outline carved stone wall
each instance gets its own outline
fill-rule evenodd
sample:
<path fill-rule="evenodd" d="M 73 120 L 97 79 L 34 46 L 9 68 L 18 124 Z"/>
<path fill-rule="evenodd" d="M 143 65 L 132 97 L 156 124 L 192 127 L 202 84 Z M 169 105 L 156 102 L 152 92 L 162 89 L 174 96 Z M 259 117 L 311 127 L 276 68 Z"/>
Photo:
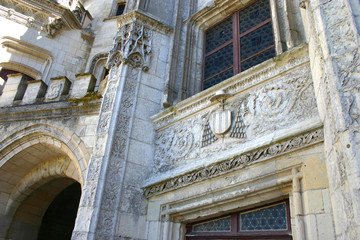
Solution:
<path fill-rule="evenodd" d="M 244 91 L 228 99 L 225 104 L 224 109 L 231 112 L 231 120 L 230 129 L 222 135 L 215 135 L 209 124 L 209 119 L 214 113 L 219 112 L 219 104 L 213 105 L 195 113 L 190 118 L 182 119 L 180 114 L 177 120 L 168 127 L 164 127 L 159 130 L 155 142 L 156 146 L 155 163 L 155 172 L 166 172 L 181 166 L 192 165 L 202 159 L 221 157 L 227 152 L 232 152 L 234 149 L 244 147 L 249 144 L 253 144 L 256 140 L 278 131 L 289 128 L 306 121 L 317 118 L 317 110 L 316 103 L 309 65 L 305 64 L 293 68 L 285 74 L 277 76 L 272 80 L 255 87 L 247 91 Z"/>

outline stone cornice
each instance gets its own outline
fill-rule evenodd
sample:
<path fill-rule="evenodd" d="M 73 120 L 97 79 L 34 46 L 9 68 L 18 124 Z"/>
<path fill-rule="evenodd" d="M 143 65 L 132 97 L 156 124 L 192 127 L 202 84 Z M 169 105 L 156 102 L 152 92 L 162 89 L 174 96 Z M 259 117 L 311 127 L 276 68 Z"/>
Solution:
<path fill-rule="evenodd" d="M 308 147 L 321 142 L 324 140 L 324 134 L 322 128 L 320 128 L 315 130 L 302 134 L 280 142 L 271 144 L 258 149 L 252 150 L 211 165 L 199 168 L 172 178 L 158 182 L 149 184 L 144 187 L 144 193 L 147 198 L 174 190 L 198 182 L 225 174 L 237 170 L 241 169 L 248 165 L 286 154 L 304 148 Z"/>
<path fill-rule="evenodd" d="M 0 123 L 3 123 L 19 121 L 28 121 L 44 119 L 73 117 L 87 115 L 98 115 L 100 110 L 101 103 L 101 99 L 99 100 L 95 100 L 88 104 L 82 105 L 78 105 L 74 103 L 70 103 L 65 101 L 57 102 L 36 104 L 16 106 L 6 107 L 0 108 Z"/>

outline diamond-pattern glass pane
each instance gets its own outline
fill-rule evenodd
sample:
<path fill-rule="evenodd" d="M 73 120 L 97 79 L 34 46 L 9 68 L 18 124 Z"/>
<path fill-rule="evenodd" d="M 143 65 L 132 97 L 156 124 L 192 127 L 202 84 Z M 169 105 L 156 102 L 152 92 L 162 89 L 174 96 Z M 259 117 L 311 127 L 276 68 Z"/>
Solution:
<path fill-rule="evenodd" d="M 243 60 L 270 46 L 274 44 L 274 40 L 273 36 L 272 25 L 273 24 L 269 23 L 260 28 L 244 36 L 240 39 L 241 53 L 241 59 Z"/>
<path fill-rule="evenodd" d="M 274 47 L 260 54 L 255 56 L 256 57 L 251 58 L 248 60 L 242 63 L 241 64 L 241 71 L 244 71 L 250 68 L 267 60 L 275 56 L 275 51 Z"/>
<path fill-rule="evenodd" d="M 240 215 L 241 221 L 240 227 L 242 231 L 248 231 L 271 230 L 287 230 L 287 222 L 286 207 L 285 203 L 253 211 L 246 213 Z"/>
<path fill-rule="evenodd" d="M 232 68 L 228 70 L 206 81 L 204 83 L 203 89 L 206 89 L 211 87 L 212 86 L 216 85 L 218 83 L 222 82 L 224 80 L 233 76 L 233 70 Z"/>
<path fill-rule="evenodd" d="M 239 20 L 240 26 L 240 33 L 243 33 L 259 24 L 260 23 L 270 18 L 271 16 L 270 11 L 269 0 L 260 0 L 240 11 L 240 22 Z"/>
<path fill-rule="evenodd" d="M 232 40 L 233 36 L 232 29 L 232 16 L 224 21 L 213 27 L 207 31 L 206 32 L 206 53 L 207 53 L 215 49 L 225 43 L 231 40 Z"/>
<path fill-rule="evenodd" d="M 193 225 L 192 231 L 197 232 L 218 232 L 231 231 L 231 216 L 229 216 L 227 217 L 218 219 L 202 223 Z"/>
<path fill-rule="evenodd" d="M 205 61 L 204 78 L 205 79 L 206 79 L 232 66 L 233 66 L 233 46 L 234 45 L 230 44 L 211 55 L 207 57 L 206 57 Z"/>

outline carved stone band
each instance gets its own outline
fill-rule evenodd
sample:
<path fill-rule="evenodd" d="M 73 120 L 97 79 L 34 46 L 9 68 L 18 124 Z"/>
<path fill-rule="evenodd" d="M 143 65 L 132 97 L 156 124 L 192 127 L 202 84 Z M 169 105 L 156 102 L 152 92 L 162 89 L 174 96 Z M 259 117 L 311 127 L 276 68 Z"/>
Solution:
<path fill-rule="evenodd" d="M 312 131 L 285 141 L 267 146 L 261 149 L 259 149 L 242 154 L 212 165 L 202 168 L 196 170 L 159 183 L 144 187 L 144 193 L 147 198 L 156 195 L 171 191 L 209 178 L 225 174 L 231 171 L 240 169 L 256 161 L 264 160 L 297 150 L 323 141 L 324 138 L 323 129 L 319 129 Z"/>

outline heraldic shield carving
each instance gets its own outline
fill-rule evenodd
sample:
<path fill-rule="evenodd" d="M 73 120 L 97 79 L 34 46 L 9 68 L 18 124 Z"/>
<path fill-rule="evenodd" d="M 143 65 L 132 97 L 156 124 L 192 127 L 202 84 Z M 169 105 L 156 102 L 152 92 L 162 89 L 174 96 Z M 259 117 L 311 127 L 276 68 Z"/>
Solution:
<path fill-rule="evenodd" d="M 201 140 L 201 147 L 205 147 L 215 142 L 219 139 L 219 135 L 223 135 L 225 138 L 225 134 L 230 131 L 229 137 L 241 139 L 246 139 L 246 134 L 244 121 L 240 109 L 235 114 L 235 118 L 233 122 L 233 114 L 231 110 L 225 110 L 225 100 L 233 95 L 228 94 L 223 91 L 219 91 L 209 100 L 214 103 L 215 101 L 220 103 L 220 109 L 210 114 L 207 118 L 205 123 L 203 127 L 203 132 Z"/>
<path fill-rule="evenodd" d="M 224 134 L 230 129 L 232 121 L 232 115 L 230 110 L 221 110 L 223 111 L 219 111 L 212 113 L 209 117 L 209 121 L 210 127 L 213 133 L 220 135 Z"/>

